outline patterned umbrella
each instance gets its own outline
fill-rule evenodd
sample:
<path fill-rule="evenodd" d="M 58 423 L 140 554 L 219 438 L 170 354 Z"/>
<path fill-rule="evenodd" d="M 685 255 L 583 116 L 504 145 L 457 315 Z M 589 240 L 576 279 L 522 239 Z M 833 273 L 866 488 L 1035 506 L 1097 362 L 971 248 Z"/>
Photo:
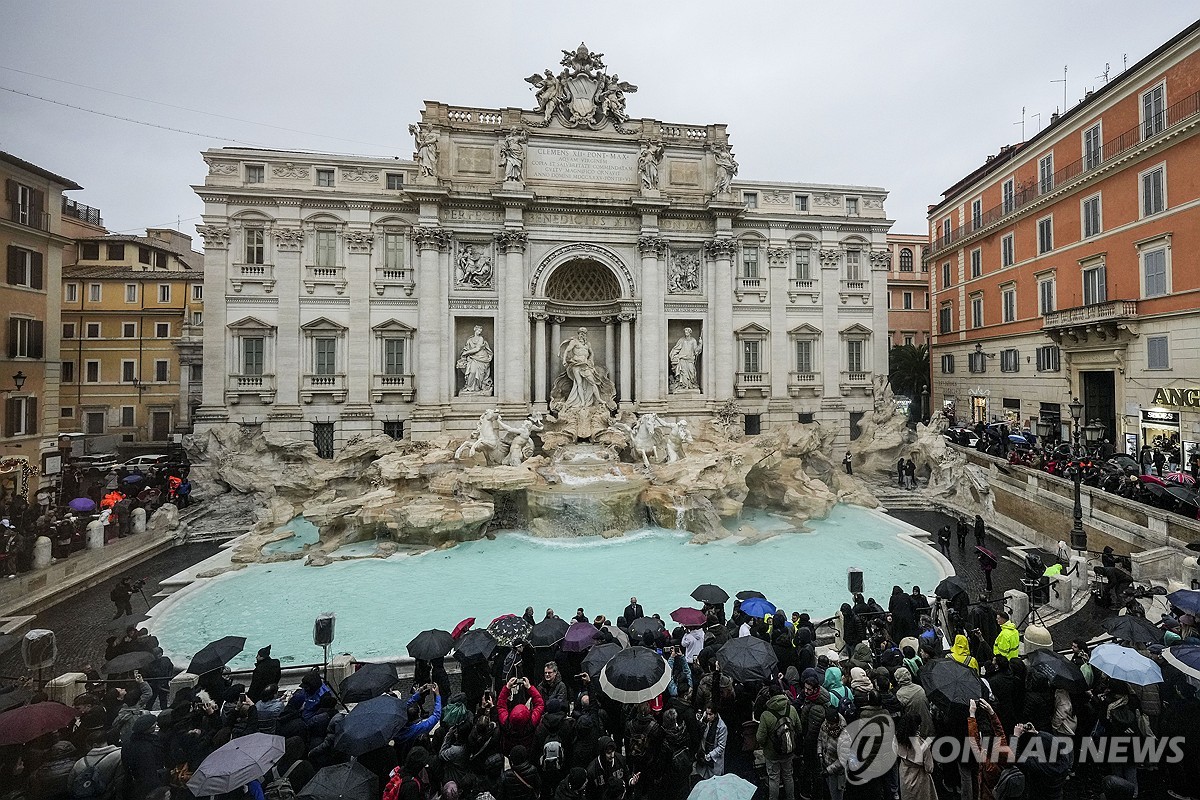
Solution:
<path fill-rule="evenodd" d="M 506 647 L 511 647 L 516 639 L 522 639 L 527 637 L 532 627 L 524 618 L 513 615 L 507 615 L 497 618 L 488 626 L 487 631 L 491 633 L 496 640 L 498 645 Z"/>
<path fill-rule="evenodd" d="M 1191 486 L 1196 484 L 1196 480 L 1193 476 L 1185 472 L 1177 471 L 1165 473 L 1163 477 L 1167 480 L 1183 485 Z"/>

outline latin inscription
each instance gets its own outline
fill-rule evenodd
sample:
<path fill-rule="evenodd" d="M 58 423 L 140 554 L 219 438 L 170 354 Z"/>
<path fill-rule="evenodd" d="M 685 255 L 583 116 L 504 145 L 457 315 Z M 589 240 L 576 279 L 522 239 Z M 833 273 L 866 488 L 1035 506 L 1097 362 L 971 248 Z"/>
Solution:
<path fill-rule="evenodd" d="M 537 146 L 528 147 L 527 178 L 563 182 L 632 184 L 637 182 L 637 154 L 633 152 L 590 150 Z"/>
<path fill-rule="evenodd" d="M 639 219 L 632 217 L 606 216 L 581 213 L 566 213 L 538 212 L 526 212 L 525 219 L 528 224 L 542 226 L 566 226 L 608 228 L 615 229 L 635 229 L 640 227 Z"/>
<path fill-rule="evenodd" d="M 477 209 L 471 209 L 453 208 L 445 210 L 441 215 L 443 220 L 453 220 L 483 222 L 497 222 L 502 220 L 502 214 L 496 211 Z"/>

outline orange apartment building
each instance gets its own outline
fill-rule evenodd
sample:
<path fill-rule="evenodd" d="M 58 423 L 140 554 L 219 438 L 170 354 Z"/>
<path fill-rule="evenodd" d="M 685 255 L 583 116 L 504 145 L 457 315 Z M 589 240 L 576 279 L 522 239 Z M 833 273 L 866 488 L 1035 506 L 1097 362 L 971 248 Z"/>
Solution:
<path fill-rule="evenodd" d="M 888 233 L 887 246 L 891 258 L 887 279 L 888 303 L 888 335 L 889 347 L 911 344 L 918 346 L 930 343 L 930 332 L 928 264 L 924 257 L 930 240 L 923 234 L 906 234 Z"/>
<path fill-rule="evenodd" d="M 1141 443 L 1178 437 L 1187 451 L 1200 436 L 1200 224 L 1200 25 L 1198 21 L 1084 99 L 1028 141 L 1005 148 L 949 188 L 928 215 L 932 244 L 925 259 L 930 271 L 933 391 L 931 402 L 953 412 L 959 422 L 1007 420 L 1032 429 L 1040 417 L 1056 424 L 1064 438 L 1071 431 L 1067 404 L 1076 396 L 1084 403 L 1084 420 L 1098 420 L 1118 450 L 1135 451 Z"/>

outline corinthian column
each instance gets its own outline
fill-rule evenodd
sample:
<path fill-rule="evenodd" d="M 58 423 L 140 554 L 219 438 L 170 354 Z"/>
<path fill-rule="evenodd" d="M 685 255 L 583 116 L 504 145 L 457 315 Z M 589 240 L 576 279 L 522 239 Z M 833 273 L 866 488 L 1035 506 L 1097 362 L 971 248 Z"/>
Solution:
<path fill-rule="evenodd" d="M 639 365 L 638 388 L 639 406 L 652 406 L 662 401 L 664 396 L 666 368 L 665 363 L 666 342 L 662 327 L 664 310 L 663 298 L 664 288 L 662 259 L 665 253 L 667 244 L 665 239 L 652 235 L 642 235 L 638 241 L 642 267 L 641 273 L 642 287 L 642 313 L 638 323 L 639 333 L 639 344 L 637 357 Z"/>
<path fill-rule="evenodd" d="M 504 268 L 499 277 L 499 318 L 501 335 L 497 336 L 496 351 L 501 354 L 502 370 L 494 370 L 498 379 L 498 396 L 500 403 L 527 406 L 529 401 L 527 367 L 529 360 L 528 324 L 524 307 L 524 293 L 525 277 L 524 258 L 528 235 L 522 230 L 506 230 L 494 235 L 499 249 L 503 254 Z"/>
<path fill-rule="evenodd" d="M 418 309 L 416 393 L 418 406 L 432 406 L 448 402 L 446 378 L 439 371 L 442 361 L 444 307 L 437 302 L 440 293 L 442 273 L 440 262 L 440 252 L 448 247 L 449 238 L 445 230 L 439 227 L 418 227 L 413 229 L 413 236 L 417 244 L 419 261 L 418 266 L 417 288 L 421 299 Z"/>
<path fill-rule="evenodd" d="M 714 400 L 721 401 L 732 398 L 734 394 L 734 375 L 736 368 L 733 328 L 733 282 L 732 259 L 736 244 L 732 239 L 723 237 L 705 243 L 705 250 L 715 263 L 713 294 L 713 321 L 715 330 L 704 332 L 706 342 L 711 342 L 714 353 L 713 362 L 714 378 L 713 382 Z"/>

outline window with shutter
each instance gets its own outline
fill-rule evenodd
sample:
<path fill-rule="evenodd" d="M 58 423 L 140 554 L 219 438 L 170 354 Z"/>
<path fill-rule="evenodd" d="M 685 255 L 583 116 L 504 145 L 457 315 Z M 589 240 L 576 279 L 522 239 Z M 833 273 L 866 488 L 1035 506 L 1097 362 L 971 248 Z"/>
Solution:
<path fill-rule="evenodd" d="M 1169 352 L 1169 340 L 1167 336 L 1154 336 L 1146 338 L 1147 346 L 1147 369 L 1162 370 L 1170 369 Z"/>
<path fill-rule="evenodd" d="M 24 267 L 23 254 L 21 249 L 15 246 L 10 245 L 7 249 L 7 263 L 6 282 L 10 285 L 23 285 L 23 275 Z"/>
<path fill-rule="evenodd" d="M 9 358 L 14 358 L 18 357 L 21 324 L 22 320 L 15 318 L 10 318 L 8 328 L 8 354 Z"/>
<path fill-rule="evenodd" d="M 39 320 L 31 320 L 29 323 L 30 335 L 29 358 L 40 359 L 44 358 L 44 323 Z"/>
<path fill-rule="evenodd" d="M 39 252 L 34 251 L 29 253 L 29 271 L 30 287 L 39 290 L 44 288 L 43 273 L 43 254 Z"/>
<path fill-rule="evenodd" d="M 22 432 L 26 435 L 36 434 L 38 430 L 38 412 L 36 398 L 24 398 L 25 412 L 24 428 Z"/>

